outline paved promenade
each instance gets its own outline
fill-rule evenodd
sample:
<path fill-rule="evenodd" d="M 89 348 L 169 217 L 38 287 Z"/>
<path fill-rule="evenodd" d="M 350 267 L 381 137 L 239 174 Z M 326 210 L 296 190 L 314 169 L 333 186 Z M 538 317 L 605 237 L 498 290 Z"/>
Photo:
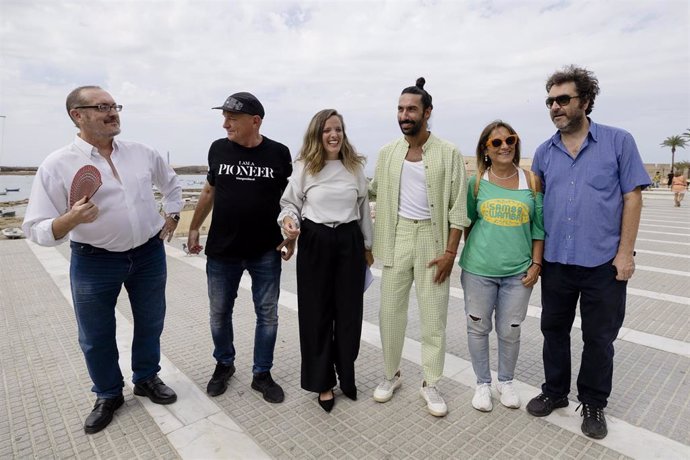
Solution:
<path fill-rule="evenodd" d="M 83 423 L 95 400 L 79 346 L 69 290 L 69 247 L 43 248 L 23 240 L 0 240 L 0 458 L 122 458 L 246 459 L 263 458 L 295 459 L 490 458 L 637 458 L 690 459 L 690 212 L 687 205 L 674 209 L 671 195 L 664 191 L 647 192 L 637 244 L 637 272 L 630 282 L 626 320 L 616 345 L 613 393 L 606 411 L 610 435 L 600 442 L 582 436 L 574 384 L 569 405 L 540 420 L 525 413 L 524 404 L 539 392 L 542 377 L 539 286 L 534 289 L 524 327 L 516 377 L 524 408 L 515 411 L 501 406 L 494 389 L 494 411 L 484 414 L 470 407 L 475 385 L 467 345 L 459 269 L 454 268 L 448 324 L 448 342 L 445 374 L 439 384 L 450 411 L 443 419 L 429 415 L 418 391 L 422 379 L 417 304 L 412 294 L 402 372 L 404 384 L 389 403 L 378 404 L 370 396 L 383 375 L 378 322 L 380 264 L 375 265 L 376 280 L 366 293 L 363 336 L 357 367 L 358 401 L 351 401 L 336 390 L 336 406 L 329 415 L 318 407 L 315 396 L 299 387 L 300 365 L 294 259 L 284 264 L 279 314 L 280 323 L 273 375 L 286 391 L 285 403 L 271 405 L 250 388 L 254 326 L 255 320 L 248 280 L 244 280 L 235 307 L 236 372 L 225 395 L 210 399 L 204 391 L 214 366 L 209 328 L 204 257 L 184 255 L 181 238 L 168 244 L 168 310 L 162 342 L 162 379 L 178 392 L 178 403 L 160 407 L 132 394 L 131 381 L 125 388 L 125 403 L 107 429 L 94 435 L 83 434 Z M 127 295 L 121 294 L 117 315 L 122 371 L 130 378 L 129 352 L 132 327 Z M 577 371 L 582 347 L 578 321 L 573 329 L 573 367 Z M 496 340 L 492 333 L 492 370 L 496 362 Z"/>

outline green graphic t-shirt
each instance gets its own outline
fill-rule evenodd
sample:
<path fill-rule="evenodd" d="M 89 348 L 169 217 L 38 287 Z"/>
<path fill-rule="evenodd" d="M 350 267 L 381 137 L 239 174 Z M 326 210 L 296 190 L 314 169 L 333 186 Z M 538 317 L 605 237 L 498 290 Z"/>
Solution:
<path fill-rule="evenodd" d="M 474 184 L 477 179 L 475 175 L 469 181 L 467 188 L 467 205 L 468 217 L 473 221 L 473 226 L 462 252 L 459 264 L 463 269 L 476 275 L 491 277 L 502 277 L 515 275 L 526 271 L 531 264 L 532 248 L 532 240 L 544 240 L 544 234 L 542 201 L 543 193 L 534 193 L 528 189 L 515 190 L 503 188 L 482 178 L 476 198 L 474 194 Z"/>

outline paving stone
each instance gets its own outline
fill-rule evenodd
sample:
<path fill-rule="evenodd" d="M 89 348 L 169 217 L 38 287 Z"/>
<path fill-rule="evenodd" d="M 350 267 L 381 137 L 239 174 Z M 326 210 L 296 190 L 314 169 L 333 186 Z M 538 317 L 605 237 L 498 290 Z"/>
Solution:
<path fill-rule="evenodd" d="M 623 458 L 622 454 L 521 411 L 506 410 L 495 400 L 495 410 L 485 415 L 471 408 L 473 389 L 444 377 L 439 384 L 451 412 L 440 420 L 428 414 L 418 392 L 422 376 L 420 366 L 405 360 L 401 366 L 404 384 L 391 401 L 381 405 L 370 398 L 382 375 L 381 349 L 363 342 L 357 364 L 358 402 L 349 401 L 336 390 L 336 408 L 327 415 L 316 405 L 315 394 L 301 390 L 297 313 L 289 308 L 279 308 L 280 324 L 272 376 L 286 389 L 286 402 L 275 405 L 267 403 L 250 386 L 255 321 L 250 292 L 241 288 L 236 302 L 235 321 L 236 369 L 226 393 L 212 400 L 273 458 L 354 458 L 358 459 L 409 458 Z M 0 395 L 0 458 L 176 458 L 178 454 L 137 399 L 126 391 L 126 402 L 106 431 L 90 436 L 83 434 L 83 422 L 95 401 L 77 338 L 73 310 L 23 241 L 1 241 L 0 290 L 10 295 L 0 296 L 0 324 L 6 325 L 0 337 L 0 364 L 7 388 Z M 686 445 L 690 444 L 690 358 L 620 340 L 616 342 L 614 388 L 606 413 Z M 214 366 L 208 320 L 205 272 L 169 256 L 168 261 L 168 310 L 161 351 L 204 392 Z M 690 341 L 690 318 L 686 305 L 629 294 L 624 327 L 684 342 Z M 541 357 L 542 341 L 538 318 L 528 317 L 522 325 L 521 351 L 515 378 L 538 388 L 544 378 Z M 639 270 L 628 285 L 633 288 L 690 298 L 687 277 Z M 450 297 L 447 352 L 468 361 L 466 322 L 462 298 Z M 687 259 L 662 255 L 638 253 L 636 264 L 687 272 Z M 377 279 L 365 295 L 364 320 L 377 326 L 380 283 Z M 643 210 L 643 225 L 669 221 L 663 203 L 649 202 Z M 421 339 L 415 294 L 411 294 L 407 336 L 415 341 Z M 638 241 L 637 249 L 674 253 L 684 248 L 675 244 Z M 296 292 L 294 261 L 284 264 L 282 287 L 286 292 Z M 582 348 L 580 332 L 574 328 L 572 350 L 574 376 L 579 365 Z M 131 321 L 129 302 L 123 294 L 117 310 Z M 496 371 L 496 346 L 494 334 L 491 338 L 491 366 Z M 460 288 L 458 267 L 451 274 L 451 286 Z M 539 287 L 533 290 L 530 304 L 540 306 Z M 664 239 L 663 235 L 640 232 L 641 238 Z M 56 249 L 68 260 L 69 248 L 64 244 Z M 690 213 L 683 209 L 682 219 L 690 222 Z M 573 382 L 571 398 L 578 393 Z"/>

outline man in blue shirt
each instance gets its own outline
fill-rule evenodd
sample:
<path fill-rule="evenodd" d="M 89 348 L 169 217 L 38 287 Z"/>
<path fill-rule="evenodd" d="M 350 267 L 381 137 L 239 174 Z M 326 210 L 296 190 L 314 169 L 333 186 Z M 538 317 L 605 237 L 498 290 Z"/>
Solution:
<path fill-rule="evenodd" d="M 544 222 L 546 234 L 542 286 L 542 305 L 541 328 L 544 338 L 543 354 L 545 377 L 542 393 L 529 402 L 526 411 L 535 416 L 547 416 L 556 408 L 567 407 L 571 380 L 570 334 L 579 298 L 584 346 L 577 384 L 583 419 L 582 430 L 585 435 L 598 439 L 608 435 L 604 412 L 612 386 L 614 343 L 624 319 L 627 282 L 634 273 L 634 245 L 639 226 L 642 202 L 641 190 L 650 184 L 633 137 L 621 129 L 594 123 L 589 117 L 599 90 L 598 80 L 591 71 L 571 65 L 553 74 L 546 82 L 547 97 L 546 104 L 558 132 L 536 149 L 532 169 L 544 183 Z"/>

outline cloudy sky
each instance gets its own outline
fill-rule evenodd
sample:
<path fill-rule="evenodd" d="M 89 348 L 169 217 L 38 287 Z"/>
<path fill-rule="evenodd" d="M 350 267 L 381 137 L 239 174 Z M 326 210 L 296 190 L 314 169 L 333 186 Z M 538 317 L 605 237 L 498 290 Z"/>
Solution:
<path fill-rule="evenodd" d="M 544 105 L 546 76 L 566 64 L 575 63 L 596 72 L 602 89 L 592 115 L 594 121 L 621 127 L 633 133 L 645 162 L 670 162 L 670 151 L 658 145 L 666 138 L 690 129 L 690 12 L 687 0 L 456 0 L 322 1 L 99 0 L 0 0 L 0 111 L 3 137 L 0 165 L 38 165 L 48 153 L 70 142 L 76 131 L 65 113 L 64 98 L 76 85 L 100 84 L 123 106 L 121 138 L 151 144 L 176 165 L 205 164 L 209 143 L 223 136 L 221 112 L 209 110 L 236 91 L 252 91 L 263 103 L 267 112 L 261 132 L 287 145 L 296 157 L 309 119 L 321 108 L 336 108 L 344 115 L 349 137 L 358 150 L 369 157 L 368 171 L 372 172 L 379 147 L 401 135 L 396 122 L 397 100 L 401 90 L 423 75 L 434 102 L 431 126 L 436 135 L 454 142 L 466 156 L 473 156 L 478 135 L 487 123 L 500 117 L 513 125 L 522 137 L 524 156 L 532 156 L 535 147 L 555 131 Z M 678 161 L 690 159 L 690 148 L 676 153 Z"/>

